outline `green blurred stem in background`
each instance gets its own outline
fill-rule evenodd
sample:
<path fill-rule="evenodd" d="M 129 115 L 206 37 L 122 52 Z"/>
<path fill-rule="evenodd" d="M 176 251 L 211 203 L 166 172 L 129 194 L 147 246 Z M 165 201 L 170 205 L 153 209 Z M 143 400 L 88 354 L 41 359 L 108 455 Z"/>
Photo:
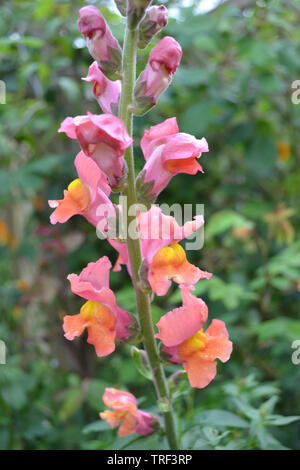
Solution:
<path fill-rule="evenodd" d="M 136 295 L 137 306 L 141 327 L 145 349 L 146 350 L 159 402 L 166 404 L 167 406 L 164 412 L 165 429 L 169 444 L 171 449 L 179 449 L 173 409 L 170 400 L 168 387 L 163 368 L 160 360 L 154 335 L 151 312 L 150 294 L 144 291 L 140 285 L 139 272 L 142 259 L 139 239 L 131 239 L 128 235 L 127 242 L 133 283 Z M 120 118 L 125 124 L 129 135 L 132 137 L 133 131 L 133 119 L 132 112 L 130 108 L 135 80 L 136 70 L 137 29 L 131 30 L 127 26 L 123 48 L 123 71 L 122 90 L 120 102 L 120 110 L 119 114 Z M 133 147 L 131 146 L 126 150 L 125 157 L 128 168 L 127 186 L 123 193 L 127 198 L 128 208 L 137 203 L 135 187 L 135 179 Z M 137 223 L 135 216 L 129 216 L 127 211 L 127 227 L 132 226 Z"/>

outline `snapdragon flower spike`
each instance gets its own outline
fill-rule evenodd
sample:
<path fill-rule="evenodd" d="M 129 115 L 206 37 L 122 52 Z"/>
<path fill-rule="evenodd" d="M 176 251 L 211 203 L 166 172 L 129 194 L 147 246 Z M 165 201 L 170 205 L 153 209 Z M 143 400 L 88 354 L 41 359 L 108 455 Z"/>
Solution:
<path fill-rule="evenodd" d="M 169 361 L 175 363 L 181 363 L 186 371 L 191 386 L 200 389 L 206 387 L 213 379 L 216 375 L 217 364 L 216 359 L 220 359 L 223 363 L 229 360 L 232 350 L 232 343 L 228 338 L 228 332 L 223 321 L 214 319 L 204 333 L 203 326 L 207 319 L 208 311 L 206 304 L 192 294 L 189 287 L 181 286 L 182 302 L 182 307 L 174 309 L 163 316 L 157 324 L 160 333 L 155 336 L 162 341 L 164 347 L 164 351 L 169 357 Z"/>
<path fill-rule="evenodd" d="M 193 285 L 203 278 L 210 279 L 212 274 L 202 270 L 188 262 L 185 251 L 179 243 L 182 240 L 190 236 L 204 224 L 203 215 L 196 216 L 193 221 L 186 222 L 182 227 L 178 225 L 174 217 L 163 214 L 160 208 L 153 206 L 148 212 L 137 214 L 138 227 L 141 243 L 141 247 L 143 262 L 143 269 L 151 288 L 158 296 L 162 296 L 166 294 L 171 285 L 171 280 L 179 284 Z M 116 265 L 114 269 L 119 270 L 122 264 L 126 264 L 130 275 L 130 266 L 128 253 L 126 244 L 120 243 L 114 240 L 109 240 L 110 244 L 119 252 L 119 257 Z"/>
<path fill-rule="evenodd" d="M 91 55 L 97 62 L 100 68 L 106 76 L 112 80 L 120 78 L 122 63 L 122 56 L 120 47 L 117 41 L 112 34 L 108 26 L 100 12 L 95 6 L 89 5 L 80 9 L 79 12 L 78 28 L 85 38 L 88 38 L 88 48 Z"/>
<path fill-rule="evenodd" d="M 111 264 L 108 258 L 104 256 L 94 263 L 90 263 L 82 271 L 79 276 L 75 274 L 71 274 L 67 277 L 70 282 L 72 292 L 81 297 L 87 300 L 81 309 L 79 314 L 71 316 L 65 316 L 63 327 L 67 339 L 72 340 L 83 333 L 85 327 L 88 331 L 88 343 L 94 345 L 96 353 L 98 357 L 106 356 L 112 353 L 115 349 L 115 338 L 122 342 L 127 341 L 137 334 L 137 323 L 134 316 L 117 305 L 114 293 L 109 287 L 109 275 Z"/>
<path fill-rule="evenodd" d="M 117 115 L 118 111 L 118 104 L 121 91 L 121 80 L 112 81 L 107 78 L 101 71 L 98 66 L 96 61 L 94 61 L 89 68 L 87 77 L 81 79 L 88 82 L 92 82 L 93 86 L 93 93 L 101 108 L 104 113 L 112 114 Z"/>
<path fill-rule="evenodd" d="M 143 138 L 141 140 L 141 146 L 146 162 L 136 181 L 137 185 L 137 193 L 139 201 L 145 203 L 154 201 L 158 195 L 167 185 L 173 176 L 180 173 L 184 173 L 194 175 L 199 171 L 203 173 L 203 170 L 197 159 L 201 157 L 202 153 L 209 151 L 208 144 L 205 138 L 197 139 L 193 136 L 185 133 L 180 133 L 177 123 L 175 116 L 155 126 L 151 127 L 149 131 L 145 130 Z"/>
<path fill-rule="evenodd" d="M 125 177 L 126 171 L 124 156 L 125 149 L 130 146 L 133 141 L 129 136 L 123 122 L 118 118 L 110 114 L 95 115 L 91 113 L 83 116 L 67 117 L 62 123 L 58 132 L 65 132 L 67 136 L 73 139 L 77 139 L 83 151 L 87 156 L 91 157 L 106 176 L 111 187 L 113 188 L 117 187 L 121 180 Z"/>
<path fill-rule="evenodd" d="M 61 200 L 49 200 L 48 202 L 50 207 L 55 209 L 50 217 L 50 222 L 53 224 L 66 222 L 74 215 L 78 214 L 84 216 L 92 225 L 96 226 L 101 221 L 105 224 L 104 218 L 111 212 L 113 206 L 109 198 L 111 191 L 104 174 L 92 159 L 88 157 L 81 151 L 77 155 L 74 163 L 78 174 L 78 178 L 74 180 L 69 184 L 68 189 L 64 191 L 64 198 Z M 102 216 L 97 216 L 97 209 L 102 204 L 107 210 L 102 211 Z"/>
<path fill-rule="evenodd" d="M 166 36 L 159 42 L 151 52 L 146 67 L 137 80 L 134 90 L 134 99 L 133 110 L 136 115 L 142 115 L 149 111 L 156 103 L 158 98 L 168 87 L 171 81 L 173 75 L 177 69 L 181 60 L 182 52 L 181 48 L 177 41 L 171 37 Z"/>
<path fill-rule="evenodd" d="M 150 7 L 146 12 L 146 14 L 144 18 L 141 22 L 139 26 L 139 34 L 138 47 L 143 50 L 151 41 L 155 35 L 159 32 L 167 25 L 168 19 L 168 12 L 167 8 L 163 5 L 158 6 L 156 5 Z"/>
<path fill-rule="evenodd" d="M 106 388 L 102 398 L 105 405 L 114 411 L 108 410 L 100 413 L 100 417 L 107 422 L 110 427 L 114 428 L 118 426 L 121 421 L 121 425 L 118 431 L 118 436 L 123 437 L 135 433 L 145 436 L 146 435 L 152 434 L 157 426 L 157 418 L 152 415 L 152 414 L 139 410 L 137 405 L 137 401 L 133 394 L 113 388 Z"/>

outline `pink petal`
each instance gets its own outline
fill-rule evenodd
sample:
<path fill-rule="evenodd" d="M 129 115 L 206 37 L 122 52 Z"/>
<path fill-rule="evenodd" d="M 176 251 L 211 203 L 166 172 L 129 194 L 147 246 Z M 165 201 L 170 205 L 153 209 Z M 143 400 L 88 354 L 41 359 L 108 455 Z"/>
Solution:
<path fill-rule="evenodd" d="M 180 286 L 183 302 L 183 306 L 173 310 L 164 315 L 156 325 L 159 330 L 159 334 L 156 336 L 162 341 L 165 346 L 170 347 L 176 346 L 178 345 L 198 332 L 203 326 L 207 319 L 208 313 L 208 309 L 205 303 L 202 299 L 199 299 L 191 293 L 189 288 L 185 286 Z"/>
<path fill-rule="evenodd" d="M 144 156 L 146 160 L 150 157 L 151 153 L 160 145 L 166 143 L 167 137 L 174 134 L 178 133 L 179 129 L 177 123 L 176 117 L 173 117 L 166 120 L 161 123 L 151 127 L 149 130 L 145 130 L 144 135 L 140 143 Z"/>

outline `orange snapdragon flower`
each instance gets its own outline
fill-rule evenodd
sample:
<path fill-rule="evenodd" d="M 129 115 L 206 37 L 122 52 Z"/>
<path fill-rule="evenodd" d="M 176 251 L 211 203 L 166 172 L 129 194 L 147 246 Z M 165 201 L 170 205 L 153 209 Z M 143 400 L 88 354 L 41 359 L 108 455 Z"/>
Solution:
<path fill-rule="evenodd" d="M 179 243 L 182 240 L 188 237 L 198 230 L 204 223 L 203 215 L 198 215 L 191 221 L 186 222 L 183 226 L 179 226 L 174 217 L 163 214 L 160 208 L 153 205 L 149 211 L 138 214 L 137 218 L 141 244 L 142 255 L 147 273 L 148 271 L 147 279 L 153 291 L 159 296 L 165 295 L 170 287 L 172 280 L 178 284 L 193 285 L 203 278 L 210 279 L 212 274 L 202 270 L 188 262 L 185 251 Z M 128 252 L 126 244 L 118 242 L 114 240 L 109 240 L 112 246 L 119 252 L 119 256 L 115 270 L 119 270 L 121 264 L 126 264 L 130 274 L 130 266 Z"/>
<path fill-rule="evenodd" d="M 114 293 L 109 287 L 109 276 L 111 264 L 108 258 L 104 256 L 94 263 L 89 263 L 87 267 L 83 269 L 79 276 L 75 274 L 71 274 L 67 277 L 71 284 L 71 291 L 87 300 L 87 301 L 81 308 L 80 313 L 76 315 L 66 315 L 64 318 L 63 328 L 67 339 L 72 340 L 83 333 L 84 329 L 87 328 L 88 334 L 87 342 L 93 345 L 98 357 L 106 356 L 112 353 L 115 349 L 115 338 L 123 342 L 133 335 L 137 333 L 137 326 L 135 317 L 128 312 L 122 309 L 117 305 Z"/>
<path fill-rule="evenodd" d="M 178 363 L 182 363 L 187 373 L 190 385 L 197 388 L 204 388 L 212 381 L 216 374 L 217 358 L 224 362 L 229 360 L 232 350 L 232 344 L 228 337 L 228 333 L 224 322 L 219 320 L 214 319 L 211 324 L 204 333 L 203 326 L 207 319 L 208 311 L 206 304 L 200 299 L 191 294 L 190 288 L 181 285 L 182 299 L 183 303 L 182 307 L 174 309 L 163 316 L 157 324 L 160 333 L 156 335 L 161 340 L 164 346 L 164 350 L 169 356 L 170 362 Z"/>

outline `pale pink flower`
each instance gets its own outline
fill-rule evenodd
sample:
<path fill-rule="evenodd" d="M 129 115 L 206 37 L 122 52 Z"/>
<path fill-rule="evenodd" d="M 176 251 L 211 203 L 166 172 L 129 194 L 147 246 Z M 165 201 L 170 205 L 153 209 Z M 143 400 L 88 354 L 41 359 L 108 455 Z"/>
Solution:
<path fill-rule="evenodd" d="M 129 136 L 123 122 L 118 118 L 110 114 L 96 115 L 89 113 L 83 116 L 67 117 L 62 123 L 58 132 L 65 132 L 67 136 L 73 139 L 77 139 L 84 153 L 93 159 L 99 167 L 105 174 L 111 187 L 117 186 L 120 181 L 124 176 L 124 155 L 126 148 L 130 146 L 133 140 Z"/>
<path fill-rule="evenodd" d="M 101 71 L 98 66 L 96 61 L 94 61 L 89 68 L 87 77 L 81 79 L 88 82 L 92 82 L 93 86 L 93 93 L 100 106 L 104 113 L 112 114 L 117 115 L 119 96 L 120 98 L 121 86 L 121 81 L 119 80 L 113 81 L 108 79 Z"/>
<path fill-rule="evenodd" d="M 159 124 L 151 127 L 149 131 L 145 130 L 143 138 L 141 140 L 141 147 L 143 151 L 146 162 L 137 179 L 137 187 L 140 183 L 142 190 L 145 183 L 152 183 L 149 193 L 150 196 L 159 194 L 167 185 L 173 176 L 180 173 L 195 175 L 199 171 L 204 172 L 197 160 L 203 153 L 209 151 L 207 142 L 205 138 L 197 139 L 193 136 L 185 133 L 180 133 L 177 123 L 176 118 L 171 118 Z"/>

